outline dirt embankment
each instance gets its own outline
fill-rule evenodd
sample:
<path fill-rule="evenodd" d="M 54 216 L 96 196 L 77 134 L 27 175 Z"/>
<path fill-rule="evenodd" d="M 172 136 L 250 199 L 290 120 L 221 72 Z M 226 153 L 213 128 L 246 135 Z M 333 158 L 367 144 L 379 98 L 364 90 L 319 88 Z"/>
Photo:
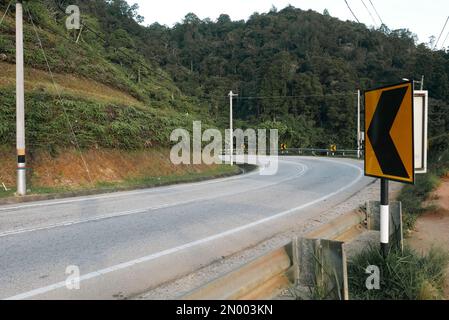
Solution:
<path fill-rule="evenodd" d="M 408 241 L 411 246 L 420 252 L 426 252 L 433 246 L 437 246 L 449 251 L 449 174 L 443 179 L 441 184 L 437 190 L 433 192 L 429 200 L 429 204 L 433 209 L 419 218 L 417 221 L 415 229 Z M 445 291 L 445 297 L 449 300 L 449 268 L 447 271 Z"/>
<path fill-rule="evenodd" d="M 27 161 L 29 185 L 36 188 L 76 188 L 90 185 L 92 180 L 93 184 L 104 183 L 115 183 L 130 179 L 159 178 L 173 177 L 200 174 L 210 172 L 220 171 L 218 165 L 174 165 L 170 160 L 168 149 L 150 149 L 138 151 L 132 151 L 97 149 L 84 151 L 82 158 L 79 152 L 73 149 L 59 150 L 57 155 L 51 156 L 48 152 L 40 151 L 28 155 Z M 2 149 L 0 153 L 0 188 L 4 184 L 11 188 L 15 185 L 16 177 L 16 160 L 15 151 Z"/>

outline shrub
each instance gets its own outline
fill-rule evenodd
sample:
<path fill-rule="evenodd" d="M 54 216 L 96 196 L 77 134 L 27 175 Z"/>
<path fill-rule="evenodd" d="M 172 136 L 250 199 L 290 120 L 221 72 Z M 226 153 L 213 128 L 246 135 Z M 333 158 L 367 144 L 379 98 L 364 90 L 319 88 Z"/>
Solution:
<path fill-rule="evenodd" d="M 445 271 L 449 261 L 449 255 L 440 249 L 432 248 L 428 254 L 423 257 L 413 250 L 406 247 L 403 253 L 396 251 L 392 251 L 385 259 L 378 248 L 371 247 L 354 257 L 348 264 L 348 268 L 350 299 L 361 300 L 418 300 L 441 299 L 443 296 L 443 291 Z M 374 265 L 380 268 L 380 290 L 368 290 L 365 284 L 366 280 L 369 275 L 364 272 L 369 265 Z"/>

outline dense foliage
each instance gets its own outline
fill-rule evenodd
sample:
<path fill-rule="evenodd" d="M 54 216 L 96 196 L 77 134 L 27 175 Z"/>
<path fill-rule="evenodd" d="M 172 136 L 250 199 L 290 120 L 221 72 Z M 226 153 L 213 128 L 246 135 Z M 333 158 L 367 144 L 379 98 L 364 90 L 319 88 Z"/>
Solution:
<path fill-rule="evenodd" d="M 84 76 L 99 79 L 121 88 L 125 88 L 136 97 L 149 104 L 164 105 L 179 109 L 188 105 L 197 107 L 200 115 L 215 122 L 221 128 L 226 126 L 228 108 L 226 95 L 231 89 L 240 95 L 236 100 L 235 113 L 240 126 L 272 126 L 280 129 L 281 139 L 290 146 L 305 147 L 326 147 L 333 142 L 342 148 L 355 148 L 356 124 L 356 91 L 390 83 L 400 82 L 402 78 L 419 79 L 425 75 L 425 87 L 431 94 L 430 135 L 439 138 L 432 141 L 433 147 L 441 150 L 448 147 L 449 117 L 449 51 L 431 51 L 425 44 L 417 44 L 414 35 L 408 30 L 390 30 L 384 25 L 378 30 L 371 30 L 362 24 L 341 21 L 327 14 L 305 11 L 290 6 L 278 11 L 274 8 L 269 13 L 255 13 L 246 21 L 232 21 L 229 16 L 223 14 L 216 21 L 202 20 L 192 13 L 187 14 L 183 21 L 170 28 L 156 23 L 145 27 L 140 24 L 143 20 L 138 14 L 138 7 L 129 5 L 125 0 L 82 0 L 76 1 L 46 0 L 32 6 L 38 25 L 43 29 L 53 28 L 51 32 L 71 34 L 57 26 L 62 24 L 65 14 L 57 8 L 76 3 L 80 5 L 85 28 L 79 45 L 71 43 L 70 48 L 88 47 L 83 53 L 94 52 L 105 60 L 103 71 L 86 54 L 86 60 L 72 63 L 72 68 L 66 65 L 67 59 L 53 61 L 62 71 L 80 73 Z M 53 57 L 65 51 L 56 44 L 48 43 Z M 0 50 L 7 44 L 7 39 L 0 38 Z M 34 67 L 44 67 L 38 60 Z M 75 67 L 82 66 L 81 72 Z M 163 83 L 159 89 L 157 82 Z"/>

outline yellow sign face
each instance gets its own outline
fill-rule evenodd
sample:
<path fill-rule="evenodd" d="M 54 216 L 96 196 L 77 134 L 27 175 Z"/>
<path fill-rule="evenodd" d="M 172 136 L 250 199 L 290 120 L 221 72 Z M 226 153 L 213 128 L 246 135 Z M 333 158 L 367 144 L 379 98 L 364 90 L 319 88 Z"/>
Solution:
<path fill-rule="evenodd" d="M 414 166 L 413 97 L 413 82 L 406 82 L 400 84 L 367 91 L 365 93 L 365 175 L 368 176 L 398 181 L 413 184 L 415 180 Z"/>
<path fill-rule="evenodd" d="M 337 146 L 335 145 L 331 145 L 330 147 L 330 151 L 335 152 L 337 151 Z"/>
<path fill-rule="evenodd" d="M 281 150 L 286 150 L 287 149 L 287 145 L 283 143 L 282 145 L 281 143 Z"/>

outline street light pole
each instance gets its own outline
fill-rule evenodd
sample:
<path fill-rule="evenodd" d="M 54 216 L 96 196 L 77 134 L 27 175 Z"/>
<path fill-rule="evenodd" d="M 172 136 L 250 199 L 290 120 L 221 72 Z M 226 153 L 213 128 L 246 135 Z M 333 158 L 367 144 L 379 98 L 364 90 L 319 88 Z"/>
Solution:
<path fill-rule="evenodd" d="M 232 167 L 233 165 L 233 98 L 236 96 L 238 96 L 238 94 L 234 94 L 232 90 L 231 90 L 229 94 L 230 112 L 230 135 L 229 139 L 230 153 L 230 163 Z"/>
<path fill-rule="evenodd" d="M 25 141 L 25 113 L 24 90 L 24 65 L 23 42 L 23 9 L 22 0 L 17 0 L 16 5 L 16 132 L 17 162 L 17 193 L 20 197 L 26 195 L 26 164 Z"/>
<path fill-rule="evenodd" d="M 416 83 L 420 83 L 420 90 L 423 91 L 424 89 L 424 79 L 425 79 L 424 75 L 422 75 L 421 80 L 422 81 L 414 80 L 415 85 Z M 403 81 L 411 81 L 407 78 L 402 78 Z"/>

